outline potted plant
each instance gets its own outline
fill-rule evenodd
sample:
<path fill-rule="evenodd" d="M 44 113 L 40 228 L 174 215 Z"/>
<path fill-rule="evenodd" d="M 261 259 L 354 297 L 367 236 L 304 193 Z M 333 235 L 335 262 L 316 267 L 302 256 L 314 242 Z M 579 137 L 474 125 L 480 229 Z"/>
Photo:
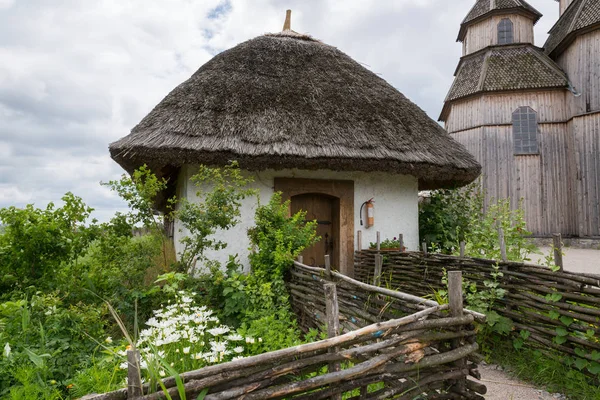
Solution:
<path fill-rule="evenodd" d="M 395 251 L 406 251 L 406 247 L 404 246 L 403 245 L 401 249 L 399 240 L 395 237 L 392 239 L 386 239 L 380 243 L 380 250 Z M 370 242 L 369 249 L 375 249 L 377 248 L 377 244 L 373 242 Z"/>

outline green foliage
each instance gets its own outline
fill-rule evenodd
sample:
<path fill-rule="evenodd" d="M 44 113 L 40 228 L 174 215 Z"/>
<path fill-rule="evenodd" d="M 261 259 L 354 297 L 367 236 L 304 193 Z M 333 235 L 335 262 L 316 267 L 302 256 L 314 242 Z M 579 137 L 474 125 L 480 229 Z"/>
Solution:
<path fill-rule="evenodd" d="M 535 246 L 527 240 L 526 236 L 532 234 L 526 230 L 526 225 L 524 217 L 524 210 L 520 207 L 513 210 L 510 205 L 510 200 L 506 199 L 489 205 L 485 213 L 481 216 L 471 216 L 469 226 L 471 227 L 465 236 L 466 245 L 465 254 L 467 256 L 500 260 L 501 254 L 499 236 L 499 227 L 503 230 L 506 247 L 507 259 L 513 261 L 525 261 L 529 260 L 528 255 L 537 250 Z"/>
<path fill-rule="evenodd" d="M 253 274 L 264 283 L 274 279 L 282 279 L 284 274 L 292 264 L 295 258 L 306 248 L 315 243 L 320 239 L 316 234 L 317 221 L 305 222 L 306 212 L 299 212 L 289 218 L 290 201 L 282 202 L 281 193 L 274 193 L 268 204 L 257 208 L 255 219 L 256 225 L 247 232 L 252 246 L 256 250 L 249 255 Z"/>
<path fill-rule="evenodd" d="M 430 197 L 421 203 L 419 209 L 419 230 L 420 242 L 437 243 L 443 253 L 449 254 L 458 248 L 460 242 L 466 240 L 467 235 L 470 231 L 472 221 L 481 217 L 483 208 L 483 196 L 479 182 L 475 182 L 461 189 L 447 189 L 432 191 Z"/>
<path fill-rule="evenodd" d="M 88 360 L 96 345 L 90 337 L 103 337 L 105 333 L 105 311 L 100 307 L 82 304 L 72 305 L 64 304 L 61 298 L 54 294 L 43 294 L 38 292 L 29 298 L 25 297 L 14 301 L 8 301 L 0 304 L 0 343 L 9 345 L 11 349 L 10 354 L 0 359 L 0 393 L 19 381 L 18 371 L 35 373 L 39 382 L 58 381 L 60 387 L 64 388 L 67 380 L 79 370 L 87 366 Z"/>
<path fill-rule="evenodd" d="M 190 233 L 180 241 L 184 246 L 184 250 L 180 255 L 182 264 L 185 271 L 193 275 L 193 269 L 198 261 L 203 262 L 207 260 L 204 255 L 207 250 L 218 250 L 226 248 L 226 244 L 213 235 L 220 229 L 225 230 L 231 228 L 237 223 L 240 216 L 240 209 L 242 200 L 256 193 L 256 191 L 245 187 L 253 179 L 243 176 L 236 162 L 232 162 L 231 164 L 222 168 L 212 168 L 200 165 L 199 171 L 190 179 L 197 185 L 210 185 L 211 190 L 207 192 L 198 191 L 195 195 L 203 200 L 200 202 L 182 201 L 176 214 L 183 227 Z"/>
<path fill-rule="evenodd" d="M 584 366 L 582 362 L 576 363 L 575 357 L 566 357 L 548 348 L 543 351 L 524 346 L 517 349 L 502 337 L 490 337 L 489 346 L 495 350 L 490 355 L 490 361 L 505 366 L 519 378 L 545 388 L 550 391 L 561 393 L 572 399 L 600 399 L 600 388 L 592 383 L 587 375 L 583 373 L 583 369 L 593 373 L 588 369 L 594 370 L 593 362 L 588 362 L 589 366 Z M 521 331 L 518 337 L 526 341 L 530 334 L 526 331 Z M 581 371 L 578 366 L 583 367 Z"/>
<path fill-rule="evenodd" d="M 395 237 L 392 239 L 386 239 L 380 242 L 380 249 L 399 249 L 400 245 L 400 240 Z M 374 242 L 370 242 L 369 247 L 371 249 L 376 249 L 378 243 Z M 403 250 L 405 249 L 400 249 Z"/>
<path fill-rule="evenodd" d="M 29 285 L 44 287 L 52 286 L 53 275 L 57 273 L 62 264 L 73 262 L 89 243 L 93 234 L 93 230 L 82 225 L 93 211 L 83 203 L 82 199 L 68 192 L 63 198 L 64 206 L 56 208 L 52 202 L 44 209 L 35 208 L 31 203 L 24 208 L 11 207 L 0 209 L 0 222 L 4 224 L 4 229 L 0 236 L 0 292 L 4 293 L 25 288 Z"/>

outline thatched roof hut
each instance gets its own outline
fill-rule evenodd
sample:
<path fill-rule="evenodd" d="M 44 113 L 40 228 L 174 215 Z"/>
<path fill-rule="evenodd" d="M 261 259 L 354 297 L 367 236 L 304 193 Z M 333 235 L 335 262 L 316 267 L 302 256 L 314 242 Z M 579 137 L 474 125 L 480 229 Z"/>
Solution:
<path fill-rule="evenodd" d="M 157 171 L 172 171 L 185 164 L 223 165 L 230 160 L 238 160 L 242 168 L 250 170 L 295 168 L 311 170 L 326 169 L 341 171 L 380 171 L 411 175 L 418 178 L 420 190 L 464 185 L 474 180 L 480 174 L 480 165 L 466 149 L 455 141 L 417 106 L 384 80 L 336 48 L 308 36 L 287 29 L 281 33 L 264 35 L 247 41 L 217 55 L 171 92 L 125 137 L 109 145 L 111 156 L 129 172 L 145 163 Z"/>

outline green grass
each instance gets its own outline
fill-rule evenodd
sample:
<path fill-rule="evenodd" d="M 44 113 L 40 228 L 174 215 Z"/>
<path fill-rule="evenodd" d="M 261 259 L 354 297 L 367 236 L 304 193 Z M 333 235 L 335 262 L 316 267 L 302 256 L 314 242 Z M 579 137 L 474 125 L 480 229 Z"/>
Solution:
<path fill-rule="evenodd" d="M 544 354 L 540 351 L 523 347 L 518 351 L 513 348 L 511 341 L 505 338 L 497 338 L 490 345 L 492 352 L 490 358 L 491 362 L 501 365 L 522 380 L 541 387 L 552 393 L 562 393 L 572 400 L 600 400 L 600 388 L 598 378 L 594 383 L 592 378 L 571 367 L 562 363 L 559 355 Z"/>

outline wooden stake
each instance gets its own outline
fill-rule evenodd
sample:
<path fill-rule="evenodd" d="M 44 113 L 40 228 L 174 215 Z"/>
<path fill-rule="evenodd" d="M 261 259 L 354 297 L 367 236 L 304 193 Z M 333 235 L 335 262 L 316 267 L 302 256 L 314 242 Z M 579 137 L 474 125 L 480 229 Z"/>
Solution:
<path fill-rule="evenodd" d="M 403 235 L 401 232 L 398 237 L 399 245 L 401 253 L 402 252 L 404 251 L 404 242 Z"/>
<path fill-rule="evenodd" d="M 464 241 L 461 241 L 460 244 L 460 257 L 464 257 L 465 256 L 465 252 L 466 244 Z"/>
<path fill-rule="evenodd" d="M 556 232 L 553 236 L 554 257 L 555 265 L 559 267 L 559 271 L 563 273 L 563 267 L 562 246 L 561 234 Z"/>
<path fill-rule="evenodd" d="M 427 247 L 427 243 L 426 242 L 422 242 L 422 250 L 423 254 L 427 255 L 428 253 Z"/>
<path fill-rule="evenodd" d="M 459 317 L 463 316 L 463 303 L 462 280 L 462 271 L 448 271 L 448 297 L 450 312 L 452 317 Z M 465 377 L 455 380 L 454 388 L 460 392 L 465 390 L 466 381 Z M 464 369 L 466 366 L 466 359 L 460 359 L 455 362 L 455 365 L 460 369 Z M 461 347 L 460 339 L 452 339 L 452 345 L 453 349 L 457 349 Z"/>
<path fill-rule="evenodd" d="M 283 28 L 283 31 L 287 31 L 291 30 L 291 10 L 286 10 L 286 16 Z"/>
<path fill-rule="evenodd" d="M 362 232 L 363 231 L 359 230 L 357 232 L 357 249 L 358 251 L 362 251 Z"/>
<path fill-rule="evenodd" d="M 127 389 L 127 398 L 133 398 L 137 397 L 142 396 L 142 387 L 140 369 L 140 354 L 138 350 L 128 350 L 127 353 L 128 367 L 127 376 L 128 380 Z"/>
<path fill-rule="evenodd" d="M 297 257 L 297 261 L 301 264 L 303 264 L 303 257 L 304 256 L 300 255 Z"/>
<path fill-rule="evenodd" d="M 327 328 L 328 336 L 330 339 L 339 335 L 339 309 L 336 285 L 333 283 L 328 283 L 324 285 L 324 290 L 326 302 L 326 308 Z M 337 372 L 341 371 L 341 366 L 339 362 L 333 362 L 328 365 L 328 373 Z M 338 347 L 328 349 L 328 353 L 339 353 L 339 347 Z M 331 396 L 331 400 L 341 400 L 341 394 L 336 394 Z"/>
<path fill-rule="evenodd" d="M 330 259 L 330 255 L 325 255 L 324 257 L 325 261 L 325 265 L 326 275 L 327 277 L 331 277 L 331 268 Z"/>
<path fill-rule="evenodd" d="M 375 257 L 375 266 L 373 280 L 373 285 L 376 286 L 380 286 L 382 272 L 383 256 L 380 254 L 376 254 Z"/>
<path fill-rule="evenodd" d="M 502 261 L 506 262 L 507 260 L 507 252 L 504 234 L 502 227 L 498 224 L 498 231 L 499 241 L 501 256 Z"/>
<path fill-rule="evenodd" d="M 380 233 L 378 230 L 376 233 L 376 247 L 377 251 L 380 251 Z"/>

